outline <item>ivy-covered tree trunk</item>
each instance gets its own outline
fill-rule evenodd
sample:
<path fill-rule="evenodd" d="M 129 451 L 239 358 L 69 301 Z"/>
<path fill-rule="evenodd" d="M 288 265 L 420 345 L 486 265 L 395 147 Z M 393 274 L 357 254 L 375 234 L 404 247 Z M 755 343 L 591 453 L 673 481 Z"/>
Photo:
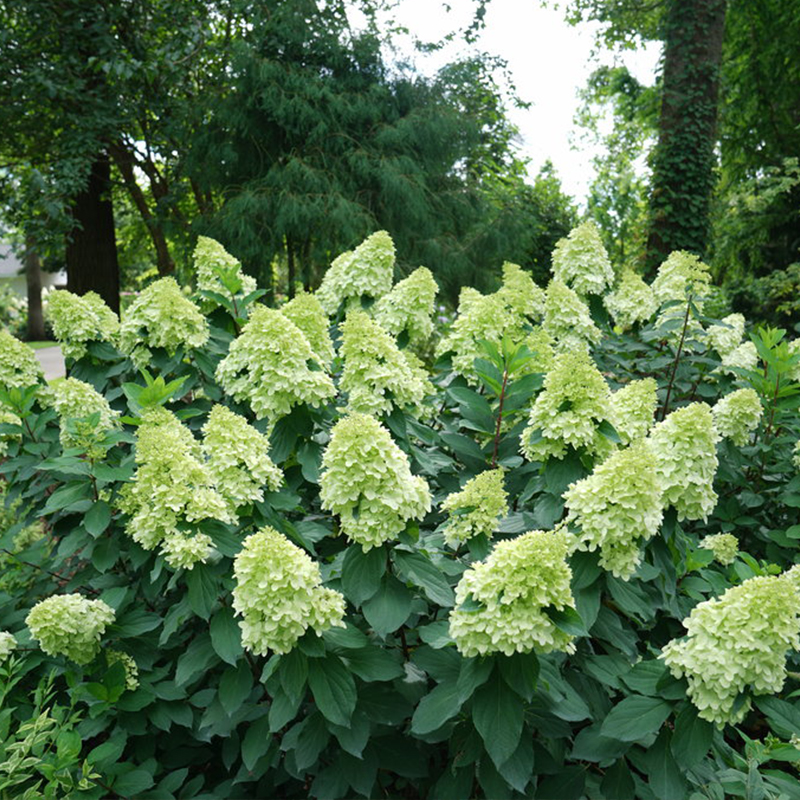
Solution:
<path fill-rule="evenodd" d="M 671 0 L 666 19 L 663 88 L 659 126 L 659 137 L 653 161 L 653 175 L 649 209 L 650 216 L 646 258 L 648 271 L 652 272 L 671 251 L 681 249 L 703 255 L 707 244 L 710 196 L 713 189 L 719 78 L 726 8 L 726 0 Z"/>
<path fill-rule="evenodd" d="M 112 201 L 110 191 L 110 166 L 107 154 L 103 154 L 93 163 L 86 187 L 75 197 L 71 212 L 76 224 L 70 235 L 66 250 L 66 258 L 68 278 L 68 287 L 73 293 L 82 294 L 91 290 L 97 292 L 113 310 L 119 312 L 119 275 Z"/>

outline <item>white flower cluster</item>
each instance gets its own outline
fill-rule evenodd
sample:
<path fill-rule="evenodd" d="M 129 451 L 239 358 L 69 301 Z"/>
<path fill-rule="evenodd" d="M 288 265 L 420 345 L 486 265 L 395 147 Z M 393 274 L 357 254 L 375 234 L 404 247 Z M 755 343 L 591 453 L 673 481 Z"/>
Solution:
<path fill-rule="evenodd" d="M 137 471 L 130 483 L 125 484 L 120 494 L 119 508 L 130 516 L 125 531 L 145 549 L 151 550 L 159 547 L 170 567 L 191 569 L 196 562 L 204 562 L 211 553 L 212 541 L 206 533 L 186 531 L 180 523 L 191 523 L 210 518 L 226 522 L 234 521 L 228 504 L 215 488 L 211 472 L 204 462 L 200 446 L 191 433 L 171 412 L 163 408 L 157 408 L 146 412 L 137 434 L 136 451 Z"/>
<path fill-rule="evenodd" d="M 270 650 L 279 653 L 287 653 L 294 647 L 300 637 L 311 627 L 318 635 L 332 626 L 344 627 L 345 602 L 341 594 L 321 586 L 321 577 L 319 568 L 306 553 L 273 528 L 265 527 L 244 539 L 243 547 L 234 559 L 234 576 L 236 583 L 233 593 L 233 607 L 241 618 L 242 642 L 245 648 L 259 655 L 265 655 Z"/>
<path fill-rule="evenodd" d="M 591 294 L 599 295 L 614 282 L 614 271 L 596 225 L 592 221 L 587 221 L 572 229 L 568 236 L 558 241 L 552 254 L 552 271 L 555 279 L 571 287 L 581 296 Z"/>
<path fill-rule="evenodd" d="M 2 458 L 8 453 L 9 443 L 16 441 L 21 441 L 22 437 L 22 433 L 0 433 L 0 458 Z M 16 414 L 4 408 L 0 405 L 0 424 L 21 425 L 22 421 Z"/>
<path fill-rule="evenodd" d="M 179 347 L 191 349 L 200 347 L 207 342 L 209 335 L 208 325 L 199 308 L 184 295 L 174 278 L 166 277 L 153 282 L 144 289 L 124 313 L 120 327 L 119 345 L 122 351 L 129 355 L 137 366 L 146 366 L 152 354 L 150 348 L 162 348 L 172 355 Z"/>
<path fill-rule="evenodd" d="M 388 333 L 395 337 L 405 331 L 408 336 L 408 345 L 413 348 L 419 348 L 427 342 L 433 332 L 433 316 L 435 298 L 438 291 L 438 286 L 430 270 L 424 267 L 419 267 L 393 287 L 390 292 L 379 299 L 374 306 L 374 318 Z"/>
<path fill-rule="evenodd" d="M 758 427 L 763 415 L 763 408 L 758 394 L 751 388 L 744 388 L 735 391 L 718 400 L 712 408 L 714 425 L 719 437 L 730 439 L 736 446 L 745 446 L 750 440 L 751 433 Z"/>
<path fill-rule="evenodd" d="M 752 341 L 747 341 L 739 345 L 729 352 L 722 356 L 721 365 L 717 368 L 720 372 L 739 377 L 734 368 L 754 371 L 758 368 L 759 358 L 756 346 Z"/>
<path fill-rule="evenodd" d="M 485 471 L 468 481 L 460 491 L 450 494 L 441 505 L 441 510 L 450 513 L 450 518 L 444 531 L 445 542 L 451 547 L 455 548 L 473 537 L 484 534 L 491 539 L 495 525 L 508 513 L 507 493 L 504 488 L 504 472 L 502 467 Z"/>
<path fill-rule="evenodd" d="M 98 294 L 90 291 L 80 296 L 66 290 L 58 290 L 49 293 L 47 300 L 47 317 L 52 327 L 56 339 L 60 342 L 62 351 L 65 357 L 78 360 L 86 354 L 88 341 L 102 341 L 115 342 L 119 329 L 119 319 Z"/>
<path fill-rule="evenodd" d="M 411 474 L 407 456 L 393 441 L 388 431 L 380 425 L 374 417 L 357 413 L 352 413 L 338 421 L 332 430 L 330 441 L 323 454 L 320 482 L 321 507 L 340 516 L 342 530 L 350 540 L 359 543 L 365 552 L 393 538 L 403 531 L 409 519 L 421 519 L 431 508 L 431 495 L 424 478 Z"/>
<path fill-rule="evenodd" d="M 796 468 L 800 471 L 800 440 L 794 445 L 793 456 L 793 463 Z"/>
<path fill-rule="evenodd" d="M 393 407 L 405 409 L 416 416 L 422 415 L 425 396 L 433 393 L 434 389 L 422 364 L 408 350 L 400 351 L 391 336 L 363 311 L 355 310 L 348 313 L 340 328 L 342 336 L 340 354 L 344 363 L 339 389 L 348 393 L 347 409 L 355 412 L 378 415 L 390 413 Z"/>
<path fill-rule="evenodd" d="M 725 566 L 734 562 L 739 550 L 739 544 L 738 540 L 734 535 L 726 533 L 719 533 L 704 537 L 699 543 L 702 548 L 711 550 L 716 561 Z"/>
<path fill-rule="evenodd" d="M 208 471 L 219 493 L 230 503 L 231 512 L 241 505 L 263 500 L 263 488 L 266 484 L 271 491 L 276 491 L 283 482 L 283 474 L 269 457 L 270 442 L 268 438 L 247 422 L 245 418 L 220 405 L 213 405 L 203 429 L 204 438 L 202 448 L 207 457 Z"/>
<path fill-rule="evenodd" d="M 729 589 L 719 598 L 705 601 L 696 606 L 684 624 L 688 635 L 681 640 L 673 640 L 663 648 L 662 657 L 676 678 L 686 676 L 689 685 L 688 693 L 700 717 L 721 726 L 741 722 L 750 707 L 750 697 L 736 705 L 745 690 L 757 695 L 779 692 L 783 687 L 786 671 L 786 652 L 800 648 L 800 597 L 790 575 L 777 576 L 757 576 Z"/>
<path fill-rule="evenodd" d="M 657 382 L 651 378 L 646 378 L 632 381 L 613 393 L 611 397 L 613 424 L 618 433 L 623 444 L 628 444 L 635 440 L 646 436 L 654 423 L 654 416 L 657 404 Z"/>
<path fill-rule="evenodd" d="M 525 336 L 523 343 L 532 354 L 531 360 L 525 365 L 520 374 L 537 373 L 545 374 L 551 370 L 555 364 L 557 356 L 554 348 L 555 340 L 538 324 Z"/>
<path fill-rule="evenodd" d="M 13 388 L 23 388 L 38 384 L 44 380 L 42 369 L 34 351 L 3 328 L 0 328 L 0 387 L 7 391 Z"/>
<path fill-rule="evenodd" d="M 555 341 L 557 349 L 562 352 L 588 349 L 588 344 L 595 344 L 600 341 L 602 334 L 593 321 L 588 307 L 575 291 L 559 280 L 554 279 L 549 282 L 546 292 L 543 328 Z"/>
<path fill-rule="evenodd" d="M 628 448 L 617 451 L 601 464 L 595 467 L 591 475 L 571 485 L 564 495 L 569 514 L 568 524 L 578 538 L 577 549 L 592 551 L 599 549 L 601 566 L 623 580 L 628 580 L 641 562 L 640 545 L 658 532 L 663 516 L 663 505 L 654 456 L 646 440 L 638 440 Z"/>
<path fill-rule="evenodd" d="M 660 266 L 652 284 L 652 288 L 658 303 L 663 304 L 669 301 L 685 301 L 690 292 L 698 308 L 702 306 L 702 298 L 707 294 L 710 281 L 710 272 L 708 266 L 701 261 L 698 256 L 686 251 L 673 251 Z M 678 306 L 681 317 L 685 312 L 685 306 Z"/>
<path fill-rule="evenodd" d="M 654 427 L 649 437 L 655 455 L 665 506 L 671 505 L 677 510 L 679 520 L 688 519 L 693 520 L 706 519 L 716 505 L 717 497 L 713 487 L 718 461 L 716 450 L 718 436 L 714 428 L 712 412 L 706 403 L 692 403 L 671 413 Z"/>
<path fill-rule="evenodd" d="M 138 666 L 135 661 L 129 654 L 116 650 L 106 650 L 106 659 L 110 667 L 115 663 L 121 663 L 125 672 L 125 686 L 128 691 L 135 691 L 139 685 L 138 677 L 139 673 Z"/>
<path fill-rule="evenodd" d="M 544 390 L 537 395 L 532 407 L 527 425 L 521 436 L 521 452 L 529 461 L 544 461 L 549 457 L 564 458 L 568 445 L 575 449 L 584 448 L 593 453 L 604 452 L 609 449 L 608 442 L 597 430 L 599 424 L 611 416 L 611 394 L 605 380 L 588 354 L 580 350 L 562 354 L 545 377 Z"/>
<path fill-rule="evenodd" d="M 788 343 L 789 356 L 800 356 L 800 338 L 796 338 Z M 788 371 L 789 380 L 795 382 L 800 382 L 800 361 Z"/>
<path fill-rule="evenodd" d="M 604 303 L 619 329 L 623 331 L 630 329 L 635 324 L 649 321 L 655 314 L 658 306 L 653 289 L 636 273 L 631 269 L 626 269 L 622 273 L 617 284 L 612 292 L 605 296 Z"/>
<path fill-rule="evenodd" d="M 395 256 L 394 242 L 386 231 L 378 231 L 370 236 L 354 250 L 343 253 L 336 258 L 326 272 L 316 295 L 328 315 L 334 316 L 344 302 L 346 310 L 360 307 L 362 297 L 377 299 L 388 293 L 392 287 Z"/>
<path fill-rule="evenodd" d="M 103 457 L 109 448 L 99 444 L 105 433 L 119 426 L 119 412 L 112 409 L 104 396 L 100 394 L 89 384 L 74 378 L 66 378 L 52 386 L 52 403 L 60 419 L 60 440 L 64 449 L 77 448 L 95 460 Z M 98 415 L 97 423 L 93 426 L 87 418 Z"/>
<path fill-rule="evenodd" d="M 742 341 L 745 328 L 745 317 L 741 314 L 735 313 L 727 316 L 720 321 L 724 324 L 712 324 L 707 330 L 708 344 L 723 358 L 728 355 L 738 347 Z"/>
<path fill-rule="evenodd" d="M 328 368 L 333 360 L 335 353 L 329 330 L 330 323 L 329 319 L 316 296 L 302 291 L 280 308 L 281 313 L 297 326 L 307 339 L 316 359 L 321 366 Z"/>
<path fill-rule="evenodd" d="M 241 262 L 226 251 L 222 244 L 209 237 L 199 235 L 193 255 L 198 290 L 218 293 L 228 297 L 230 293 L 223 283 L 218 270 L 227 272 L 241 280 L 242 285 L 240 290 L 237 294 L 247 295 L 256 289 L 256 279 L 241 272 Z M 213 309 L 219 305 L 216 301 L 210 298 L 203 298 L 202 305 L 205 309 Z"/>
<path fill-rule="evenodd" d="M 0 631 L 0 663 L 7 659 L 17 646 L 17 641 L 15 636 L 9 632 L 5 631 Z"/>
<path fill-rule="evenodd" d="M 517 265 L 507 262 L 502 266 L 503 282 L 501 288 L 495 293 L 507 306 L 511 312 L 520 318 L 535 321 L 541 320 L 544 314 L 545 292 L 533 280 L 530 274 Z"/>
<path fill-rule="evenodd" d="M 88 600 L 79 594 L 69 594 L 50 597 L 36 604 L 27 615 L 26 624 L 44 652 L 50 655 L 63 655 L 80 665 L 86 664 L 93 660 L 100 649 L 100 640 L 107 626 L 115 620 L 115 611 L 101 600 Z"/>
<path fill-rule="evenodd" d="M 509 655 L 534 651 L 544 653 L 555 651 L 575 652 L 571 637 L 556 626 L 544 609 L 552 608 L 560 611 L 575 607 L 570 585 L 572 574 L 566 559 L 569 547 L 566 532 L 531 531 L 513 539 L 498 542 L 486 560 L 472 565 L 463 575 L 456 589 L 456 607 L 449 615 L 449 631 L 460 653 L 465 657 L 498 653 Z"/>
<path fill-rule="evenodd" d="M 219 364 L 216 371 L 216 377 L 223 389 L 238 402 L 248 401 L 258 418 L 266 417 L 273 421 L 289 413 L 293 406 L 302 403 L 317 406 L 336 395 L 332 379 L 318 366 L 317 357 L 308 340 L 298 327 L 279 311 L 258 304 L 253 310 L 239 337 L 232 342 L 228 354 Z"/>

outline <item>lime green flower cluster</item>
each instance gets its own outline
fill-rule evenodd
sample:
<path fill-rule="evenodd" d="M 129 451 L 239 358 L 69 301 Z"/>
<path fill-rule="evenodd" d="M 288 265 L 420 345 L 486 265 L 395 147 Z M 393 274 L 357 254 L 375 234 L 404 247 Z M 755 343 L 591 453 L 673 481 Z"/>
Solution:
<path fill-rule="evenodd" d="M 682 639 L 670 641 L 664 648 L 661 655 L 675 677 L 686 676 L 689 685 L 688 693 L 700 717 L 721 726 L 727 723 L 736 724 L 742 720 L 750 707 L 750 698 L 737 704 L 741 694 L 748 690 L 755 695 L 777 693 L 783 688 L 786 670 L 786 652 L 800 648 L 800 597 L 790 575 L 752 577 L 739 586 L 731 587 L 719 598 L 705 601 L 696 606 L 684 624 L 688 635 Z"/>
<path fill-rule="evenodd" d="M 3 328 L 0 328 L 0 388 L 7 390 L 14 388 L 23 388 L 38 384 L 44 380 L 42 369 L 33 349 L 16 338 Z"/>
<path fill-rule="evenodd" d="M 276 491 L 283 482 L 283 474 L 269 457 L 270 443 L 268 437 L 249 424 L 245 418 L 220 405 L 214 405 L 203 428 L 204 437 L 202 448 L 207 457 L 208 471 L 219 493 L 230 503 L 231 512 L 241 505 L 263 500 L 263 488 L 266 484 L 271 491 Z"/>
<path fill-rule="evenodd" d="M 188 429 L 169 410 L 158 408 L 146 412 L 138 431 L 136 446 L 137 471 L 132 480 L 121 491 L 119 508 L 130 516 L 126 528 L 127 533 L 146 550 L 159 547 L 170 567 L 191 569 L 196 562 L 204 562 L 211 553 L 212 541 L 206 533 L 181 530 L 181 523 L 190 523 L 209 518 L 227 522 L 234 520 L 227 503 L 215 488 L 211 472 L 204 462 L 199 444 Z"/>
<path fill-rule="evenodd" d="M 552 369 L 556 361 L 555 343 L 551 335 L 540 326 L 538 325 L 524 338 L 523 343 L 531 352 L 532 356 L 530 361 L 521 369 L 520 374 L 539 373 L 547 373 Z"/>
<path fill-rule="evenodd" d="M 716 505 L 717 497 L 713 487 L 713 483 L 718 464 L 716 449 L 718 437 L 714 427 L 711 409 L 707 404 L 696 402 L 672 412 L 654 427 L 649 437 L 655 454 L 665 506 L 672 506 L 677 510 L 679 520 L 688 519 L 693 520 L 706 519 Z"/>
<path fill-rule="evenodd" d="M 734 562 L 739 550 L 739 541 L 734 535 L 726 533 L 719 533 L 704 537 L 699 543 L 702 548 L 711 550 L 716 561 L 725 566 Z"/>
<path fill-rule="evenodd" d="M 308 340 L 298 327 L 279 311 L 259 304 L 252 312 L 239 337 L 231 344 L 228 354 L 217 367 L 216 378 L 227 393 L 239 402 L 248 401 L 258 418 L 267 417 L 273 422 L 291 411 L 292 407 L 301 403 L 318 406 L 335 395 L 334 385 L 327 373 L 318 368 L 315 354 Z"/>
<path fill-rule="evenodd" d="M 103 458 L 109 448 L 101 444 L 104 434 L 119 426 L 119 412 L 112 409 L 104 396 L 100 394 L 89 384 L 74 378 L 66 378 L 52 386 L 52 403 L 60 419 L 60 440 L 64 449 L 77 448 L 95 460 Z M 96 425 L 87 419 L 98 414 Z"/>
<path fill-rule="evenodd" d="M 342 595 L 332 590 L 322 587 L 319 566 L 302 550 L 293 544 L 283 535 L 270 527 L 264 527 L 244 540 L 243 547 L 234 559 L 234 576 L 236 583 L 233 593 L 233 607 L 241 618 L 242 643 L 246 649 L 263 656 L 270 650 L 279 653 L 288 653 L 296 644 L 299 638 L 310 628 L 319 634 L 333 626 L 344 627 L 345 602 Z"/>
<path fill-rule="evenodd" d="M 390 413 L 393 407 L 408 410 L 417 417 L 422 413 L 425 396 L 433 393 L 434 389 L 419 361 L 407 357 L 413 354 L 398 349 L 392 337 L 363 311 L 355 310 L 348 313 L 340 328 L 342 335 L 340 353 L 344 363 L 339 389 L 348 393 L 347 409 L 355 412 L 379 415 Z"/>
<path fill-rule="evenodd" d="M 242 273 L 240 261 L 226 251 L 222 244 L 209 237 L 199 236 L 193 254 L 198 290 L 218 293 L 228 297 L 231 293 L 223 284 L 218 269 L 238 278 L 242 285 L 240 290 L 237 294 L 247 295 L 256 289 L 256 281 L 252 276 Z M 210 310 L 220 305 L 213 299 L 204 297 L 201 303 L 202 307 Z"/>
<path fill-rule="evenodd" d="M 739 377 L 734 368 L 756 371 L 759 363 L 759 358 L 756 346 L 752 341 L 748 341 L 739 345 L 729 352 L 722 356 L 721 363 L 717 370 L 725 374 L 733 375 Z"/>
<path fill-rule="evenodd" d="M 94 341 L 115 342 L 119 329 L 119 319 L 98 294 L 90 291 L 80 296 L 66 290 L 58 290 L 49 294 L 47 300 L 46 313 L 56 339 L 60 342 L 62 351 L 65 357 L 78 360 L 87 354 L 87 342 Z"/>
<path fill-rule="evenodd" d="M 552 271 L 555 279 L 571 287 L 581 296 L 592 294 L 601 295 L 607 287 L 614 283 L 614 271 L 596 225 L 588 220 L 574 228 L 567 237 L 558 241 L 552 254 Z"/>
<path fill-rule="evenodd" d="M 513 539 L 498 542 L 486 560 L 472 565 L 463 575 L 456 589 L 456 607 L 449 615 L 449 631 L 460 653 L 465 657 L 498 653 L 509 655 L 534 651 L 544 653 L 555 651 L 575 652 L 569 635 L 557 628 L 544 609 L 553 608 L 561 611 L 575 606 L 570 586 L 572 574 L 566 559 L 569 545 L 566 532 L 531 531 Z M 474 611 L 468 607 L 476 603 L 482 606 Z M 459 608 L 467 603 L 468 609 Z"/>
<path fill-rule="evenodd" d="M 7 659 L 16 648 L 18 643 L 15 636 L 9 632 L 5 631 L 0 631 L 0 663 Z"/>
<path fill-rule="evenodd" d="M 640 545 L 657 533 L 663 517 L 663 505 L 654 456 L 646 440 L 638 440 L 628 448 L 614 452 L 587 477 L 571 485 L 563 495 L 569 512 L 568 525 L 574 530 L 578 540 L 577 549 L 592 551 L 599 549 L 599 565 L 617 577 L 628 580 L 636 570 L 641 560 Z"/>
<path fill-rule="evenodd" d="M 406 454 L 395 444 L 387 430 L 380 425 L 374 417 L 357 413 L 352 413 L 338 421 L 332 430 L 330 441 L 323 454 L 320 482 L 321 507 L 340 516 L 342 530 L 350 540 L 359 543 L 365 552 L 397 536 L 411 519 L 420 519 L 430 510 L 431 497 L 428 485 L 422 477 L 412 475 Z"/>
<path fill-rule="evenodd" d="M 658 306 L 653 289 L 635 272 L 631 269 L 624 269 L 614 290 L 604 298 L 604 303 L 618 328 L 623 331 L 630 329 L 635 324 L 649 321 L 655 315 Z"/>
<path fill-rule="evenodd" d="M 454 548 L 474 537 L 483 534 L 491 539 L 495 525 L 508 513 L 508 495 L 504 488 L 504 472 L 502 467 L 485 471 L 468 481 L 460 491 L 450 494 L 441 505 L 441 510 L 450 513 L 450 518 L 444 532 L 445 543 Z"/>
<path fill-rule="evenodd" d="M 503 282 L 501 287 L 495 294 L 502 299 L 512 313 L 520 318 L 535 321 L 541 320 L 544 314 L 545 292 L 533 280 L 530 274 L 517 265 L 507 262 L 502 266 Z"/>
<path fill-rule="evenodd" d="M 711 325 L 707 330 L 708 344 L 723 358 L 739 346 L 743 338 L 745 326 L 745 318 L 742 314 L 734 313 L 723 318 L 720 324 Z"/>
<path fill-rule="evenodd" d="M 605 380 L 588 354 L 580 350 L 575 352 L 562 354 L 545 378 L 543 391 L 538 394 L 531 409 L 528 424 L 521 435 L 521 452 L 529 461 L 543 461 L 550 457 L 562 458 L 566 455 L 567 447 L 584 448 L 593 453 L 608 451 L 607 440 L 596 430 L 601 421 L 608 419 L 611 413 L 611 393 Z"/>
<path fill-rule="evenodd" d="M 763 408 L 758 394 L 751 388 L 744 388 L 735 391 L 720 399 L 712 408 L 715 429 L 721 438 L 729 438 L 736 446 L 745 446 L 750 440 L 750 435 L 758 426 L 763 414 Z"/>
<path fill-rule="evenodd" d="M 279 309 L 306 337 L 318 363 L 325 368 L 329 367 L 335 355 L 333 344 L 329 332 L 330 321 L 318 299 L 312 294 L 302 291 Z"/>
<path fill-rule="evenodd" d="M 125 686 L 128 691 L 135 691 L 139 685 L 138 677 L 139 673 L 138 666 L 135 661 L 129 654 L 116 650 L 106 650 L 106 657 L 109 667 L 115 663 L 121 663 L 125 672 Z"/>
<path fill-rule="evenodd" d="M 390 292 L 379 299 L 374 306 L 374 319 L 395 338 L 405 331 L 408 336 L 408 343 L 411 348 L 423 347 L 432 334 L 434 304 L 438 286 L 430 270 L 424 267 L 419 267 L 393 287 Z"/>
<path fill-rule="evenodd" d="M 800 382 L 800 361 L 787 371 L 789 379 L 794 382 Z M 800 338 L 792 340 L 788 344 L 788 350 L 790 355 L 795 356 L 800 356 Z"/>
<path fill-rule="evenodd" d="M 4 457 L 8 452 L 9 444 L 14 441 L 19 442 L 22 438 L 22 433 L 0 433 L 0 458 Z M 22 425 L 21 419 L 14 413 L 0 406 L 0 424 L 17 425 Z"/>
<path fill-rule="evenodd" d="M 587 350 L 590 343 L 595 344 L 600 341 L 602 334 L 591 319 L 588 307 L 575 291 L 559 280 L 553 279 L 549 283 L 546 293 L 544 313 L 543 328 L 554 340 L 559 351 Z"/>
<path fill-rule="evenodd" d="M 326 272 L 316 295 L 328 315 L 335 315 L 344 302 L 346 310 L 361 307 L 361 297 L 377 299 L 388 293 L 392 287 L 395 256 L 395 247 L 390 235 L 385 231 L 378 231 L 370 236 L 353 251 L 348 251 L 338 256 Z"/>
<path fill-rule="evenodd" d="M 646 437 L 654 422 L 654 416 L 657 404 L 657 382 L 651 378 L 632 381 L 613 393 L 611 397 L 613 424 L 618 433 L 623 444 L 628 444 L 637 439 Z"/>
<path fill-rule="evenodd" d="M 79 594 L 74 594 L 53 596 L 37 603 L 27 615 L 26 624 L 44 652 L 50 655 L 62 655 L 82 666 L 92 661 L 100 650 L 100 640 L 107 626 L 115 620 L 115 611 L 101 600 L 88 600 Z"/>
<path fill-rule="evenodd" d="M 701 307 L 703 298 L 708 292 L 711 277 L 709 267 L 694 254 L 684 251 L 673 251 L 660 266 L 652 284 L 652 288 L 659 306 L 671 300 L 685 301 L 690 292 L 697 306 Z M 685 306 L 678 306 L 678 312 L 682 317 L 685 313 Z"/>
<path fill-rule="evenodd" d="M 198 348 L 205 344 L 209 336 L 208 324 L 200 309 L 184 295 L 174 278 L 164 277 L 150 284 L 141 292 L 124 314 L 120 327 L 119 345 L 122 351 L 129 355 L 137 366 L 147 366 L 151 356 L 151 348 L 163 348 L 172 355 L 178 348 Z"/>
<path fill-rule="evenodd" d="M 794 447 L 793 454 L 793 463 L 796 468 L 800 471 L 800 440 L 797 441 Z"/>

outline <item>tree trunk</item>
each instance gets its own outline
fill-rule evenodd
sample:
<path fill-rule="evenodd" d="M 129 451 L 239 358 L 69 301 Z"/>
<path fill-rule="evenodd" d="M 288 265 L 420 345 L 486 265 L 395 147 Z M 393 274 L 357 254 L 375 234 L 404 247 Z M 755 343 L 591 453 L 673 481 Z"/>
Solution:
<path fill-rule="evenodd" d="M 671 251 L 682 249 L 703 255 L 707 246 L 710 198 L 715 179 L 714 169 L 719 78 L 726 7 L 726 0 L 671 0 L 667 12 L 662 96 L 659 125 L 659 139 L 654 153 L 652 186 L 649 204 L 649 225 L 646 260 L 647 271 L 651 274 Z"/>
<path fill-rule="evenodd" d="M 45 329 L 41 294 L 42 286 L 41 267 L 40 260 L 33 241 L 27 237 L 24 260 L 26 279 L 28 307 L 27 337 L 28 341 L 41 341 L 45 339 Z"/>
<path fill-rule="evenodd" d="M 69 290 L 80 295 L 92 290 L 98 293 L 114 311 L 119 312 L 119 277 L 112 201 L 110 193 L 110 166 L 107 154 L 103 154 L 93 163 L 86 188 L 75 197 L 71 210 L 72 216 L 76 224 L 70 235 L 66 250 L 66 256 Z"/>

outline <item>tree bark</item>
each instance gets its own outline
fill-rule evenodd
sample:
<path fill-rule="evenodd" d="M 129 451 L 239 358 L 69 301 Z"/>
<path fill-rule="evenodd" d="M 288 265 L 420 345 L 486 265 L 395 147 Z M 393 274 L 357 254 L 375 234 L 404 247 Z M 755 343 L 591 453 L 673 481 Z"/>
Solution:
<path fill-rule="evenodd" d="M 702 256 L 707 248 L 710 199 L 715 180 L 714 170 L 719 79 L 726 8 L 726 0 L 671 0 L 667 11 L 663 80 L 658 142 L 654 153 L 646 263 L 648 273 L 652 273 L 672 250 L 687 250 Z"/>
<path fill-rule="evenodd" d="M 82 294 L 91 290 L 99 294 L 111 309 L 119 313 L 119 273 L 112 202 L 110 192 L 110 164 L 106 153 L 99 156 L 92 166 L 87 185 L 75 198 L 71 210 L 75 225 L 67 243 L 66 256 L 69 290 L 77 294 Z"/>
<path fill-rule="evenodd" d="M 41 341 L 46 339 L 41 295 L 42 287 L 42 281 L 40 260 L 33 241 L 27 237 L 24 261 L 26 279 L 28 307 L 27 336 L 28 341 Z"/>
<path fill-rule="evenodd" d="M 136 180 L 134 169 L 134 160 L 129 150 L 120 144 L 113 144 L 109 150 L 120 173 L 127 190 L 148 230 L 156 253 L 157 268 L 160 276 L 164 276 L 173 272 L 175 268 L 162 227 L 152 213 L 142 189 Z"/>

